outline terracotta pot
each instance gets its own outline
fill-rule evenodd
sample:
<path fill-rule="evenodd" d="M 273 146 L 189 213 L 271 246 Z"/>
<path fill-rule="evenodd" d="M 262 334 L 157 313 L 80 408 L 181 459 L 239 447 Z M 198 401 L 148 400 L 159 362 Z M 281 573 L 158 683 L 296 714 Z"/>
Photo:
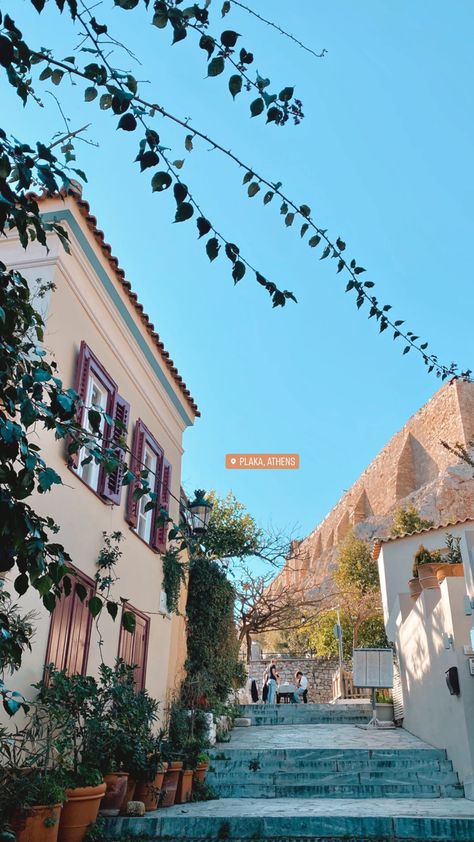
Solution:
<path fill-rule="evenodd" d="M 435 572 L 440 565 L 439 563 L 426 563 L 424 564 L 420 564 L 418 568 L 418 575 L 420 584 L 422 589 L 432 589 L 439 588 L 438 580 Z"/>
<path fill-rule="evenodd" d="M 206 773 L 209 766 L 209 762 L 202 762 L 204 763 L 199 763 L 193 773 L 194 780 L 203 783 L 205 778 Z"/>
<path fill-rule="evenodd" d="M 89 825 L 96 821 L 101 800 L 106 790 L 106 783 L 97 786 L 81 787 L 66 790 L 66 802 L 63 806 L 59 826 L 58 842 L 82 842 L 87 832 Z"/>
<path fill-rule="evenodd" d="M 163 784 L 163 791 L 164 793 L 162 801 L 159 805 L 165 808 L 173 805 L 175 801 L 180 775 L 183 765 L 182 761 L 173 761 L 169 763 L 168 768 L 165 774 Z"/>
<path fill-rule="evenodd" d="M 121 815 L 126 815 L 127 809 L 127 805 L 129 802 L 134 800 L 134 796 L 137 783 L 135 779 L 129 776 L 125 795 L 121 805 L 120 812 Z"/>
<path fill-rule="evenodd" d="M 102 816 L 109 817 L 118 815 L 127 794 L 129 772 L 116 772 L 107 774 L 103 777 L 107 788 L 104 796 L 101 801 L 99 811 Z"/>
<path fill-rule="evenodd" d="M 163 763 L 161 769 L 157 773 L 153 781 L 151 782 L 138 782 L 136 786 L 135 795 L 135 801 L 142 801 L 145 805 L 145 811 L 152 811 L 157 809 L 160 795 L 163 788 L 163 781 L 168 765 L 167 763 Z"/>
<path fill-rule="evenodd" d="M 62 804 L 47 806 L 32 806 L 27 813 L 13 818 L 11 824 L 16 836 L 16 842 L 56 842 L 58 835 L 59 823 Z"/>
<path fill-rule="evenodd" d="M 456 564 L 443 563 L 437 566 L 436 574 L 439 585 L 443 582 L 446 577 L 462 577 L 464 574 L 464 568 L 462 563 Z"/>
<path fill-rule="evenodd" d="M 193 769 L 184 769 L 181 770 L 176 794 L 175 803 L 180 804 L 189 802 L 191 799 L 193 776 Z"/>
<path fill-rule="evenodd" d="M 422 589 L 420 582 L 417 576 L 408 580 L 408 585 L 410 596 L 415 601 L 421 593 Z"/>

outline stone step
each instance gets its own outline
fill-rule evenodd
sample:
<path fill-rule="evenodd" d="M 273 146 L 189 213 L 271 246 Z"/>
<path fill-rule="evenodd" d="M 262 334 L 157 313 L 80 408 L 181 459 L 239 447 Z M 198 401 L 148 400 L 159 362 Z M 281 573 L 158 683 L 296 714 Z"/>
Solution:
<path fill-rule="evenodd" d="M 355 798 L 359 799 L 374 798 L 405 798 L 410 797 L 423 799 L 428 798 L 461 798 L 465 795 L 462 786 L 458 784 L 448 785 L 434 785 L 409 783 L 405 784 L 398 783 L 358 783 L 356 779 L 354 782 L 317 784 L 294 784 L 289 782 L 279 785 L 265 785 L 258 782 L 241 783 L 234 785 L 230 783 L 212 784 L 220 798 L 237 798 L 241 799 L 254 798 L 265 798 L 272 799 L 281 798 L 296 799 L 309 798 Z"/>
<path fill-rule="evenodd" d="M 259 839 L 268 842 L 373 842 L 426 842 L 472 842 L 474 838 L 474 802 L 459 798 L 420 799 L 415 798 L 355 799 L 255 799 L 241 800 L 229 799 L 181 805 L 147 814 L 142 819 L 119 817 L 106 820 L 107 834 L 110 839 L 128 838 L 198 842 L 204 840 L 228 840 L 232 842 L 248 842 Z"/>
<path fill-rule="evenodd" d="M 263 773 L 297 773 L 301 771 L 330 772 L 359 771 L 401 772 L 414 771 L 437 771 L 452 772 L 452 763 L 448 760 L 403 758 L 386 759 L 372 758 L 356 760 L 347 760 L 343 759 L 325 760 L 316 758 L 303 760 L 280 759 L 270 757 L 258 762 L 263 764 Z M 249 759 L 237 759 L 219 760 L 211 758 L 210 772 L 217 774 L 226 774 L 236 772 L 247 773 L 252 770 Z"/>
<path fill-rule="evenodd" d="M 297 784 L 304 783 L 309 785 L 320 783 L 356 784 L 375 783 L 403 784 L 408 781 L 423 784 L 435 784 L 452 785 L 458 783 L 458 777 L 454 771 L 421 769 L 413 770 L 375 770 L 371 769 L 339 771 L 321 770 L 290 771 L 286 769 L 275 772 L 264 771 L 258 774 L 258 783 L 264 786 L 281 785 L 288 783 Z M 224 770 L 220 773 L 208 772 L 207 781 L 214 787 L 228 783 L 233 785 L 249 783 L 253 773 L 248 770 Z"/>

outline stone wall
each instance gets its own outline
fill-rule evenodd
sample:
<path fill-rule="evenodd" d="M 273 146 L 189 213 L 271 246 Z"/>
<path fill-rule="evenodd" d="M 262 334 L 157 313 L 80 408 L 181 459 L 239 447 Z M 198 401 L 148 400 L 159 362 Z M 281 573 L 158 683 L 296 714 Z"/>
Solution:
<path fill-rule="evenodd" d="M 332 677 L 338 666 L 338 660 L 319 657 L 311 658 L 286 658 L 276 659 L 277 671 L 280 676 L 281 681 L 287 681 L 293 683 L 295 672 L 299 670 L 305 674 L 309 681 L 308 694 L 308 701 L 316 703 L 329 703 L 332 698 Z M 249 662 L 248 671 L 249 679 L 256 679 L 259 689 L 259 694 L 261 698 L 262 677 L 265 669 L 271 661 L 262 659 Z"/>
<path fill-rule="evenodd" d="M 321 523 L 299 544 L 297 557 L 288 562 L 271 587 L 275 587 L 280 580 L 283 587 L 306 581 L 309 589 L 320 584 L 331 575 L 337 555 L 337 548 L 352 528 L 365 540 L 387 536 L 396 506 L 414 504 L 422 516 L 439 524 L 474 517 L 474 483 L 472 467 L 458 461 L 441 443 L 442 439 L 452 445 L 458 442 L 466 445 L 474 434 L 474 382 L 454 381 L 441 387 L 427 404 L 411 417 L 401 430 L 395 434 Z"/>

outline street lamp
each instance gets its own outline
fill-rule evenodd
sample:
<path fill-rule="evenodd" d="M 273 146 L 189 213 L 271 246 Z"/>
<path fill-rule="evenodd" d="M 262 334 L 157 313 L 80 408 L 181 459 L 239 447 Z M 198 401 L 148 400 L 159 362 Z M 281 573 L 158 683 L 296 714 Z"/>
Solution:
<path fill-rule="evenodd" d="M 192 530 L 194 534 L 204 534 L 207 530 L 213 504 L 206 499 L 204 490 L 195 490 L 195 499 L 189 505 L 189 510 L 191 514 L 192 526 Z"/>

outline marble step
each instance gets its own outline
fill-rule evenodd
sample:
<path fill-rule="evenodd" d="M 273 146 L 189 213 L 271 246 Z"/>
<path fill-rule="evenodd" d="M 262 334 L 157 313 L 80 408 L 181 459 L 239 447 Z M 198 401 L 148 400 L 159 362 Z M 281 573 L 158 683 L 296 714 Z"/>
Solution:
<path fill-rule="evenodd" d="M 422 799 L 418 798 L 354 799 L 335 799 L 250 799 L 246 800 L 226 799 L 181 805 L 147 814 L 142 818 L 119 817 L 106 820 L 107 837 L 111 839 L 135 837 L 139 839 L 199 842 L 203 840 L 228 840 L 232 842 L 340 842 L 437 842 L 474 842 L 474 802 L 459 798 Z"/>
<path fill-rule="evenodd" d="M 290 799 L 337 798 L 361 799 L 372 798 L 462 798 L 464 794 L 463 787 L 459 784 L 445 785 L 439 784 L 435 785 L 414 783 L 403 784 L 398 782 L 394 784 L 384 782 L 374 783 L 355 783 L 298 784 L 289 782 L 278 785 L 265 785 L 259 782 L 235 783 L 218 783 L 209 781 L 216 791 L 220 798 L 258 799 L 263 798 L 273 799 L 286 798 Z"/>
<path fill-rule="evenodd" d="M 209 770 L 206 781 L 214 787 L 227 783 L 233 785 L 250 783 L 253 773 L 258 784 L 264 785 L 305 784 L 311 785 L 320 783 L 351 784 L 381 783 L 395 784 L 409 782 L 433 785 L 453 785 L 458 783 L 458 777 L 454 771 L 446 770 L 377 770 L 372 769 L 340 771 L 319 770 L 289 771 L 285 769 L 272 773 L 264 772 L 258 774 L 243 770 L 229 770 L 218 773 Z"/>

